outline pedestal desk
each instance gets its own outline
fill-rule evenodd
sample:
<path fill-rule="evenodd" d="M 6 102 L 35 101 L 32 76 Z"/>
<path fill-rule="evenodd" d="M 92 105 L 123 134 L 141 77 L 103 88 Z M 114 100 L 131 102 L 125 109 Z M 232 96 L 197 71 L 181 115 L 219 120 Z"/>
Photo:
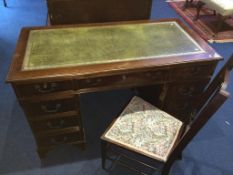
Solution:
<path fill-rule="evenodd" d="M 81 114 L 79 108 L 79 96 L 83 93 L 102 91 L 123 88 L 137 88 L 141 89 L 148 87 L 144 92 L 151 98 L 157 99 L 156 105 L 166 111 L 174 115 L 183 121 L 187 120 L 190 116 L 190 106 L 192 102 L 204 88 L 210 79 L 218 61 L 222 59 L 212 48 L 195 33 L 187 28 L 179 21 L 175 19 L 166 19 L 158 21 L 145 21 L 67 26 L 33 27 L 23 28 L 20 35 L 12 63 L 7 78 L 7 82 L 11 83 L 20 104 L 24 111 L 35 137 L 37 143 L 39 156 L 42 156 L 50 149 L 59 144 L 63 143 L 74 144 L 84 146 L 85 142 L 85 136 L 81 119 Z"/>

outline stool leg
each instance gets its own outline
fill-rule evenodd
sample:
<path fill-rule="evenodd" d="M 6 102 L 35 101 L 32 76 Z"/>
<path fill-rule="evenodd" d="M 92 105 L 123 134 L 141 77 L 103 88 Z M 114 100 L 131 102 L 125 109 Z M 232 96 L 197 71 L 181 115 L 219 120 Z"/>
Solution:
<path fill-rule="evenodd" d="M 3 0 L 4 6 L 4 7 L 8 7 L 7 6 L 6 0 Z"/>
<path fill-rule="evenodd" d="M 171 155 L 171 156 L 165 163 L 162 169 L 161 174 L 162 175 L 169 175 L 170 169 L 171 171 L 172 166 L 177 159 L 182 153 L 178 153 L 178 155 Z"/>
<path fill-rule="evenodd" d="M 161 172 L 161 175 L 169 175 L 169 173 L 171 169 L 173 162 L 174 161 L 168 161 L 170 162 L 166 162 Z"/>
<path fill-rule="evenodd" d="M 105 141 L 101 140 L 101 154 L 102 164 L 102 168 L 105 169 L 106 156 L 107 148 L 107 143 Z"/>
<path fill-rule="evenodd" d="M 178 160 L 182 160 L 182 153 L 178 154 L 177 158 Z"/>

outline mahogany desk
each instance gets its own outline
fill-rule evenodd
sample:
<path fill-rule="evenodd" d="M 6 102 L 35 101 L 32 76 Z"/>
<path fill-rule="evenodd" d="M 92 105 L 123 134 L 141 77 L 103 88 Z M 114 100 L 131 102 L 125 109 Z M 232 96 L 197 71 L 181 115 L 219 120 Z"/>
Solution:
<path fill-rule="evenodd" d="M 156 105 L 166 111 L 173 114 L 183 121 L 187 120 L 190 116 L 190 105 L 207 84 L 211 77 L 217 63 L 222 58 L 204 41 L 195 33 L 183 25 L 180 21 L 172 19 L 157 21 L 146 21 L 84 25 L 74 26 L 59 26 L 23 28 L 20 35 L 12 64 L 9 71 L 7 79 L 14 89 L 20 104 L 24 111 L 36 139 L 39 155 L 43 156 L 48 150 L 61 143 L 75 144 L 84 146 L 85 140 L 79 107 L 79 95 L 83 93 L 102 91 L 123 88 L 141 87 L 150 86 L 150 91 L 145 91 L 153 99 L 158 99 Z"/>

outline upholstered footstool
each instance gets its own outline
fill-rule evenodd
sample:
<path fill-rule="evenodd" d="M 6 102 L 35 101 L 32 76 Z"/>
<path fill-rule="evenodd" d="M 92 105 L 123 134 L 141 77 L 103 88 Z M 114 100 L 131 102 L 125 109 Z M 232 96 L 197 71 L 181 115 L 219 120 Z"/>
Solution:
<path fill-rule="evenodd" d="M 113 144 L 120 145 L 128 149 L 139 153 L 155 159 L 159 161 L 165 162 L 175 142 L 179 135 L 182 126 L 182 122 L 165 112 L 150 104 L 139 97 L 135 96 L 131 100 L 130 102 L 121 114 L 113 123 L 102 136 L 101 139 L 102 139 Z"/>
<path fill-rule="evenodd" d="M 233 15 L 233 0 L 200 0 L 198 3 L 197 7 L 197 11 L 196 20 L 199 19 L 200 13 L 200 11 L 205 4 L 208 8 L 215 10 L 217 14 L 218 14 L 220 18 L 219 23 L 217 27 L 217 32 L 220 31 L 225 20 Z"/>

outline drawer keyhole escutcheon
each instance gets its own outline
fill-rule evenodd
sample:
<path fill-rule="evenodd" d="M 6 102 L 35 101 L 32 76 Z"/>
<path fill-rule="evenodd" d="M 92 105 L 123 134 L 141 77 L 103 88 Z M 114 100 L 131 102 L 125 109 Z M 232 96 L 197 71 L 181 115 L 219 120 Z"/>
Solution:
<path fill-rule="evenodd" d="M 51 141 L 52 144 L 60 144 L 65 143 L 68 139 L 65 135 L 62 139 L 58 139 L 52 138 Z"/>
<path fill-rule="evenodd" d="M 200 67 L 194 67 L 192 68 L 191 69 L 191 74 L 195 75 L 198 74 L 201 69 Z"/>
<path fill-rule="evenodd" d="M 122 75 L 122 80 L 126 80 L 127 78 L 127 76 L 126 75 Z"/>
<path fill-rule="evenodd" d="M 52 92 L 56 89 L 57 85 L 56 83 L 48 83 L 50 84 L 46 83 L 41 84 L 43 85 L 38 85 L 38 84 L 34 87 L 37 92 L 42 93 L 48 93 Z"/>
<path fill-rule="evenodd" d="M 59 120 L 59 122 L 57 123 L 48 122 L 46 123 L 47 127 L 51 129 L 55 129 L 62 128 L 64 125 L 64 120 Z"/>

